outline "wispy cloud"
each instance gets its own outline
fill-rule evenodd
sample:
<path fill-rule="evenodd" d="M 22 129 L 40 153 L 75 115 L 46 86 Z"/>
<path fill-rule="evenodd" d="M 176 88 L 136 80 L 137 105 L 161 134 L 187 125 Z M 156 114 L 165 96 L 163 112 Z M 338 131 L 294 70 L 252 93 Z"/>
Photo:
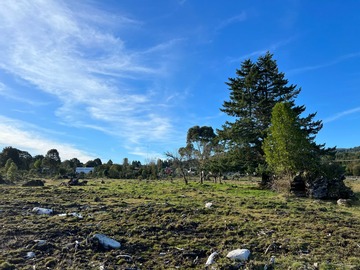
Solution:
<path fill-rule="evenodd" d="M 29 83 L 38 89 L 57 98 L 60 102 L 60 106 L 55 109 L 56 115 L 62 123 L 83 127 L 91 128 L 121 137 L 125 143 L 137 144 L 142 141 L 149 141 L 167 138 L 171 134 L 172 126 L 169 116 L 161 113 L 156 108 L 163 94 L 151 95 L 142 88 L 141 84 L 136 82 L 147 81 L 164 76 L 167 66 L 166 57 L 161 56 L 169 54 L 169 50 L 178 44 L 179 40 L 175 39 L 142 50 L 134 51 L 127 48 L 120 34 L 115 35 L 113 31 L 106 32 L 112 20 L 104 20 L 113 17 L 88 8 L 73 10 L 72 2 L 48 1 L 4 0 L 0 12 L 0 50 L 2 54 L 0 65 L 1 69 Z M 128 27 L 141 26 L 141 22 L 118 14 L 110 28 L 126 29 Z M 6 95 L 18 100 L 22 98 L 7 91 Z M 2 138 L 9 135 L 3 133 Z"/>
<path fill-rule="evenodd" d="M 47 138 L 53 135 L 51 131 L 41 130 L 34 126 L 23 122 L 6 117 L 0 116 L 0 145 L 4 147 L 16 145 L 20 150 L 27 151 L 33 155 L 45 155 L 49 149 L 58 149 L 60 156 L 63 160 L 76 157 L 83 162 L 96 158 L 94 155 L 78 149 L 75 146 L 54 140 L 50 140 Z"/>
<path fill-rule="evenodd" d="M 22 95 L 18 93 L 14 93 L 12 89 L 6 85 L 4 83 L 0 82 L 0 96 L 1 96 L 7 99 L 12 100 L 23 103 L 29 104 L 35 106 L 39 106 L 47 104 L 44 102 L 27 99 L 22 97 Z M 19 109 L 18 111 L 20 111 Z"/>
<path fill-rule="evenodd" d="M 355 108 L 338 113 L 323 120 L 324 123 L 329 123 L 337 120 L 344 117 L 352 114 L 359 113 L 360 111 L 360 107 L 357 107 Z"/>
<path fill-rule="evenodd" d="M 257 57 L 264 54 L 268 51 L 273 52 L 280 48 L 281 47 L 285 46 L 294 41 L 297 37 L 295 36 L 288 38 L 275 43 L 271 44 L 267 47 L 263 49 L 257 50 L 240 56 L 234 57 L 232 57 L 228 58 L 228 62 L 232 63 L 239 62 L 253 57 Z"/>
<path fill-rule="evenodd" d="M 217 31 L 219 31 L 224 28 L 225 28 L 230 25 L 236 23 L 245 21 L 247 19 L 247 15 L 245 11 L 242 11 L 241 13 L 237 15 L 226 19 L 220 22 L 218 26 L 214 29 Z"/>
<path fill-rule="evenodd" d="M 296 74 L 314 70 L 325 68 L 335 65 L 347 60 L 360 57 L 360 52 L 354 52 L 356 53 L 352 53 L 341 56 L 335 59 L 334 60 L 319 64 L 307 66 L 290 70 L 286 73 L 292 74 Z"/>

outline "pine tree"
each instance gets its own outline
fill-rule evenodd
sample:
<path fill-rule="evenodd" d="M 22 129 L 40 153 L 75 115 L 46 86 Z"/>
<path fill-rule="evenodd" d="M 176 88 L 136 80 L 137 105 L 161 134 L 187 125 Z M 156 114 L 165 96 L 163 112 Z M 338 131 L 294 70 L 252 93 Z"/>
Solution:
<path fill-rule="evenodd" d="M 295 106 L 295 100 L 301 90 L 295 85 L 291 84 L 289 85 L 284 73 L 279 72 L 277 64 L 273 59 L 273 55 L 268 52 L 263 56 L 259 57 L 255 64 L 250 59 L 243 62 L 240 69 L 236 70 L 237 77 L 229 79 L 227 83 L 230 91 L 230 100 L 223 103 L 223 107 L 219 109 L 234 118 L 233 122 L 227 121 L 218 132 L 219 136 L 226 145 L 226 151 L 233 159 L 237 161 L 236 165 L 252 172 L 259 164 L 264 163 L 264 153 L 262 147 L 263 142 L 267 135 L 267 131 L 271 122 L 271 112 L 276 103 L 281 102 L 288 102 L 297 116 L 302 129 L 306 131 L 310 138 L 314 139 L 316 134 L 322 127 L 321 121 L 312 121 L 316 114 L 311 114 L 304 118 L 299 117 L 305 110 L 305 106 Z M 322 148 L 322 145 L 317 146 L 314 142 L 314 146 L 319 152 Z"/>

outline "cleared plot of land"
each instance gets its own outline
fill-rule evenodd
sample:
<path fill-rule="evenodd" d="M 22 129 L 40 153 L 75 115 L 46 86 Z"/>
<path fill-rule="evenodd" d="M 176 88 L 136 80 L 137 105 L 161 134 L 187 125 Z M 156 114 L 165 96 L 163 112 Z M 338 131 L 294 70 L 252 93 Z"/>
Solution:
<path fill-rule="evenodd" d="M 263 269 L 272 256 L 276 256 L 276 269 L 313 269 L 314 263 L 319 265 L 321 269 L 360 269 L 360 207 L 358 201 L 351 207 L 339 207 L 336 202 L 311 200 L 285 196 L 259 189 L 256 182 L 234 181 L 221 184 L 207 183 L 203 185 L 193 182 L 186 186 L 180 181 L 170 181 L 106 180 L 104 184 L 97 180 L 90 180 L 87 186 L 61 187 L 59 182 L 48 181 L 44 187 L 0 186 L 0 269 L 11 269 L 12 264 L 17 269 L 100 269 L 204 269 L 207 258 L 214 250 L 220 254 L 215 258 L 214 269 L 238 269 L 238 264 L 225 257 L 233 249 L 246 248 L 251 251 L 248 269 Z M 120 249 L 102 250 L 91 238 L 96 233 L 105 235 L 121 243 Z M 50 208 L 55 212 L 51 215 L 39 215 L 32 211 L 34 207 Z M 349 181 L 351 185 L 359 197 L 360 185 L 357 181 Z M 213 204 L 209 207 L 204 206 L 209 202 Z M 58 215 L 66 213 L 70 215 Z"/>

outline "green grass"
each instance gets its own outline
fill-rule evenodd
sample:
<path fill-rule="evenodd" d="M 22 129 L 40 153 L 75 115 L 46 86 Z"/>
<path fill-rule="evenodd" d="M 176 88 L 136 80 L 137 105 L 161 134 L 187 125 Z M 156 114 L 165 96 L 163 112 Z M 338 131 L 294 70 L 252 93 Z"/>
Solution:
<path fill-rule="evenodd" d="M 167 181 L 108 180 L 103 184 L 98 180 L 90 180 L 88 186 L 74 187 L 60 187 L 57 181 L 48 181 L 44 187 L 0 186 L 0 265 L 0 269 L 6 269 L 6 264 L 20 269 L 47 269 L 100 269 L 100 265 L 104 265 L 105 269 L 122 269 L 138 267 L 140 269 L 203 269 L 207 258 L 214 251 L 220 252 L 215 265 L 216 269 L 232 269 L 235 264 L 225 257 L 231 249 L 248 248 L 251 252 L 251 259 L 248 265 L 248 269 L 262 269 L 272 255 L 276 256 L 276 269 L 312 269 L 315 262 L 323 269 L 360 269 L 360 206 L 357 201 L 352 207 L 340 207 L 334 202 L 291 197 L 258 188 L 256 181 L 231 181 L 221 184 L 207 182 L 202 185 L 195 182 L 185 186 L 181 180 Z M 121 248 L 117 250 L 103 251 L 98 250 L 87 240 L 95 233 L 105 234 L 121 243 Z M 57 213 L 79 212 L 85 218 L 34 215 L 31 211 L 34 206 L 54 209 Z M 349 180 L 348 184 L 360 197 L 360 182 Z M 25 254 L 32 250 L 37 256 L 33 259 L 25 259 Z M 39 239 L 47 240 L 46 245 L 40 247 L 33 241 Z M 209 209 L 205 208 L 205 202 L 213 202 L 213 207 Z M 75 241 L 80 241 L 80 246 L 75 250 Z M 120 255 L 130 255 L 132 260 Z"/>

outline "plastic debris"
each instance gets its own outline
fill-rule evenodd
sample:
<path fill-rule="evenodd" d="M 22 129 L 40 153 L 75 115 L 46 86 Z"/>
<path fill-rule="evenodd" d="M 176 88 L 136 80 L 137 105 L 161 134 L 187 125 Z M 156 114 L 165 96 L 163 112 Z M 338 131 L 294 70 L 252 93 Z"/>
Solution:
<path fill-rule="evenodd" d="M 213 204 L 212 202 L 209 202 L 205 204 L 205 208 L 211 208 Z"/>
<path fill-rule="evenodd" d="M 45 215 L 51 215 L 53 212 L 53 210 L 51 209 L 36 207 L 35 206 L 32 210 L 32 212 L 35 212 L 36 214 Z"/>
<path fill-rule="evenodd" d="M 34 252 L 27 252 L 26 256 L 24 256 L 28 259 L 31 259 L 35 257 L 36 256 Z"/>
<path fill-rule="evenodd" d="M 37 246 L 41 247 L 39 246 L 43 246 L 48 242 L 46 240 L 34 240 L 34 241 L 37 245 Z"/>
<path fill-rule="evenodd" d="M 216 252 L 212 252 L 214 253 L 211 253 L 207 260 L 205 265 L 207 266 L 212 264 L 216 261 L 214 260 L 216 255 L 218 255 L 218 253 Z"/>
<path fill-rule="evenodd" d="M 80 219 L 84 218 L 83 217 L 81 214 L 74 212 L 70 213 L 66 214 L 67 213 L 60 214 L 57 216 L 64 217 L 71 216 L 76 217 Z"/>

